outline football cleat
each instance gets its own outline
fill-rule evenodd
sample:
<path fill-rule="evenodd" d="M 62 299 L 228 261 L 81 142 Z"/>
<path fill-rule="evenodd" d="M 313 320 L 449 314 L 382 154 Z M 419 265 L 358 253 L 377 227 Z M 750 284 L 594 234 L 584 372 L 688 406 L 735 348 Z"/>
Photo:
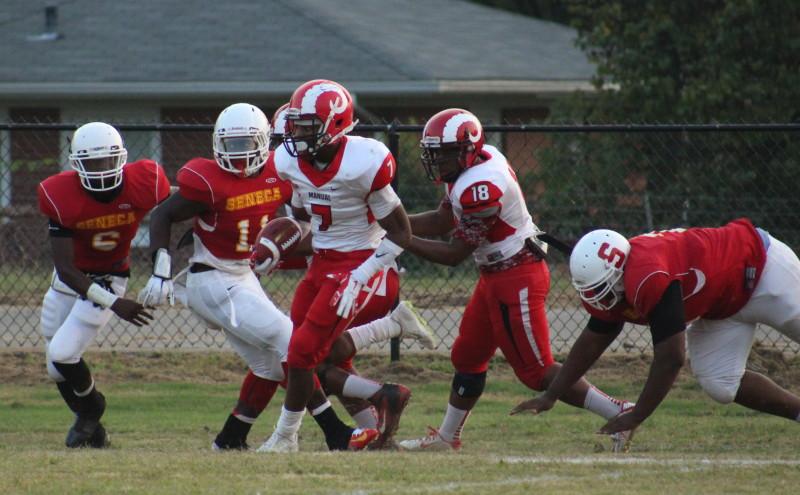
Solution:
<path fill-rule="evenodd" d="M 441 435 L 438 430 L 432 427 L 428 427 L 428 435 L 417 439 L 411 439 L 398 442 L 399 450 L 412 451 L 442 451 L 451 450 L 455 451 L 461 449 L 461 440 L 457 439 L 450 441 L 444 439 Z"/>
<path fill-rule="evenodd" d="M 380 433 L 377 429 L 369 428 L 357 428 L 352 431 L 348 446 L 348 450 L 355 451 L 363 450 L 364 449 L 379 437 Z"/>
<path fill-rule="evenodd" d="M 99 420 L 104 413 L 106 405 L 105 399 L 102 393 L 97 392 L 94 400 L 96 401 L 89 410 L 76 415 L 75 421 L 67 434 L 65 441 L 66 447 L 71 448 L 94 447 L 93 444 L 105 446 L 107 442 L 107 435 Z"/>
<path fill-rule="evenodd" d="M 110 438 L 107 432 L 102 423 L 98 423 L 98 425 L 94 433 L 90 438 L 87 443 L 88 446 L 92 448 L 98 448 L 98 449 L 110 447 Z"/>
<path fill-rule="evenodd" d="M 425 319 L 419 313 L 409 301 L 401 301 L 397 307 L 390 313 L 390 318 L 401 326 L 401 331 L 400 338 L 412 338 L 418 341 L 423 348 L 430 349 L 434 349 L 437 344 L 437 340 L 432 330 Z"/>
<path fill-rule="evenodd" d="M 400 418 L 411 396 L 411 392 L 407 387 L 397 384 L 383 384 L 381 388 L 369 401 L 375 406 L 378 416 L 378 427 L 383 429 L 381 435 L 375 442 L 374 448 L 381 448 L 389 442 L 396 432 L 399 426 Z"/>
<path fill-rule="evenodd" d="M 249 449 L 247 442 L 242 440 L 228 441 L 223 441 L 219 436 L 212 442 L 211 447 L 212 451 L 225 451 L 236 450 L 245 451 Z"/>
<path fill-rule="evenodd" d="M 299 451 L 298 437 L 296 433 L 288 437 L 279 435 L 276 430 L 257 450 L 258 453 L 293 453 Z"/>
<path fill-rule="evenodd" d="M 631 442 L 635 432 L 635 429 L 615 433 L 610 435 L 612 443 L 611 450 L 612 453 L 629 453 Z M 624 411 L 635 406 L 635 403 L 627 402 L 623 405 L 622 410 Z"/>

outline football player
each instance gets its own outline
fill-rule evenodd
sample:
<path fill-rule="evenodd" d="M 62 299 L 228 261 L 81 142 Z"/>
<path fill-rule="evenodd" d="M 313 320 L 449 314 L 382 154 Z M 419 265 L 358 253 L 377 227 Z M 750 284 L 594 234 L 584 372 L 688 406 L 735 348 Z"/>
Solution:
<path fill-rule="evenodd" d="M 437 210 L 410 216 L 414 236 L 408 251 L 432 262 L 455 266 L 472 254 L 480 272 L 478 283 L 465 310 L 451 354 L 455 372 L 446 413 L 439 429 L 430 428 L 426 437 L 399 442 L 400 448 L 407 450 L 455 450 L 461 447 L 461 433 L 468 416 L 483 392 L 489 362 L 499 347 L 521 381 L 532 390 L 545 390 L 561 366 L 552 359 L 545 302 L 550 285 L 550 276 L 544 257 L 546 246 L 537 240 L 538 229 L 533 223 L 514 172 L 503 155 L 495 147 L 484 144 L 484 135 L 480 121 L 470 112 L 455 108 L 441 111 L 427 121 L 421 140 L 421 161 L 431 181 L 445 184 L 446 195 Z M 617 415 L 629 405 L 602 393 L 581 378 L 563 396 L 564 401 L 574 406 L 586 408 L 608 419 Z M 629 435 L 620 435 L 612 446 L 614 450 L 622 450 Z M 422 238 L 445 235 L 453 231 L 448 242 Z"/>
<path fill-rule="evenodd" d="M 271 121 L 270 142 L 269 148 L 273 151 L 278 148 L 283 146 L 284 137 L 286 133 L 286 110 L 290 104 L 287 102 L 278 108 L 275 112 Z"/>
<path fill-rule="evenodd" d="M 191 258 L 186 286 L 188 306 L 213 328 L 222 329 L 234 350 L 247 362 L 249 370 L 242 384 L 238 402 L 211 446 L 214 450 L 247 449 L 246 439 L 251 427 L 285 378 L 285 363 L 293 324 L 265 294 L 250 265 L 251 247 L 260 229 L 292 196 L 291 184 L 277 177 L 269 152 L 269 125 L 262 111 L 253 105 L 237 103 L 223 110 L 216 121 L 213 139 L 214 160 L 195 158 L 184 165 L 177 174 L 179 190 L 153 212 L 150 225 L 150 246 L 154 253 L 154 272 L 139 298 L 148 305 L 163 305 L 172 297 L 171 258 L 168 250 L 172 223 L 194 218 L 194 252 Z M 355 430 L 342 423 L 323 396 L 312 413 L 325 433 L 326 441 L 330 449 L 362 448 L 379 434 L 375 429 Z M 274 268 L 279 260 L 272 260 L 255 268 L 266 273 Z"/>
<path fill-rule="evenodd" d="M 800 398 L 782 388 L 765 376 L 745 368 L 758 322 L 769 325 L 796 342 L 800 342 L 800 261 L 789 247 L 746 219 L 739 219 L 719 228 L 692 228 L 653 232 L 628 239 L 611 230 L 596 230 L 585 235 L 576 245 L 569 260 L 572 281 L 591 317 L 586 327 L 573 346 L 564 365 L 545 393 L 516 407 L 515 411 L 544 412 L 589 368 L 620 333 L 625 322 L 649 325 L 653 341 L 654 354 L 647 380 L 635 407 L 610 420 L 601 431 L 612 433 L 635 428 L 651 415 L 668 393 L 684 362 L 687 346 L 693 372 L 704 391 L 714 400 L 723 404 L 734 402 L 755 410 L 800 422 Z"/>
<path fill-rule="evenodd" d="M 390 184 L 395 172 L 394 159 L 386 146 L 376 140 L 346 135 L 355 127 L 353 102 L 349 92 L 339 84 L 328 80 L 312 80 L 301 85 L 293 94 L 286 112 L 287 128 L 283 147 L 275 151 L 275 163 L 278 176 L 291 182 L 294 189 L 291 201 L 294 218 L 311 223 L 313 254 L 312 265 L 296 290 L 291 309 L 295 329 L 289 345 L 287 394 L 276 429 L 259 450 L 270 452 L 291 452 L 298 450 L 297 435 L 306 406 L 313 410 L 314 370 L 328 356 L 335 341 L 349 326 L 374 321 L 387 314 L 398 299 L 399 281 L 394 261 L 409 241 L 410 231 L 406 212 Z M 380 444 L 388 443 L 398 427 L 400 415 L 410 396 L 410 391 L 401 385 L 377 383 L 347 372 L 352 366 L 346 353 L 340 354 L 334 350 L 336 366 L 325 367 L 318 373 L 326 390 L 331 393 L 367 400 L 378 409 L 383 425 Z"/>
<path fill-rule="evenodd" d="M 75 130 L 70 145 L 69 161 L 72 169 L 47 178 L 38 187 L 39 209 L 49 220 L 49 236 L 55 269 L 50 287 L 44 297 L 40 325 L 47 345 L 46 357 L 48 374 L 55 382 L 62 397 L 76 418 L 66 437 L 67 448 L 108 446 L 108 437 L 100 420 L 106 408 L 105 398 L 97 388 L 87 364 L 82 356 L 95 337 L 115 314 L 137 326 L 145 325 L 152 317 L 143 305 L 124 297 L 129 276 L 130 246 L 142 218 L 169 194 L 169 183 L 161 166 L 148 159 L 126 164 L 127 153 L 118 130 L 106 123 L 91 122 Z"/>

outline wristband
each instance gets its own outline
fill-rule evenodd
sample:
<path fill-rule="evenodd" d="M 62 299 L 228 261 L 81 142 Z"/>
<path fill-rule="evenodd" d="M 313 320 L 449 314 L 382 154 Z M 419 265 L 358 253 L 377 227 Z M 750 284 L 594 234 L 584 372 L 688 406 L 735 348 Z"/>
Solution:
<path fill-rule="evenodd" d="M 86 294 L 86 298 L 104 308 L 108 308 L 120 297 L 104 289 L 98 283 L 92 283 L 88 289 Z"/>

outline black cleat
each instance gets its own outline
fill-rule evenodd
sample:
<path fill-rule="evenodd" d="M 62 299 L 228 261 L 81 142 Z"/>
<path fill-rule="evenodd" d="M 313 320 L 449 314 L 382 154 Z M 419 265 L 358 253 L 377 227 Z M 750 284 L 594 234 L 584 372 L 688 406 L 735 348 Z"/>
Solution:
<path fill-rule="evenodd" d="M 94 436 L 99 427 L 101 426 L 99 420 L 78 416 L 77 415 L 75 422 L 68 432 L 65 442 L 66 447 L 71 448 L 80 448 L 89 446 L 89 442 Z"/>
<path fill-rule="evenodd" d="M 106 446 L 108 441 L 104 427 L 100 424 L 100 420 L 105 410 L 106 405 L 104 395 L 96 390 L 92 392 L 97 395 L 91 396 L 94 403 L 83 412 L 78 413 L 74 423 L 68 432 L 65 442 L 66 447 L 71 448 L 93 447 L 92 442 L 97 445 Z"/>
<path fill-rule="evenodd" d="M 243 439 L 227 439 L 223 438 L 221 432 L 213 442 L 211 447 L 213 451 L 221 451 L 234 450 L 245 451 L 249 449 L 247 442 Z"/>
<path fill-rule="evenodd" d="M 101 449 L 110 447 L 110 439 L 108 434 L 102 423 L 98 423 L 98 425 L 93 435 L 88 441 L 87 446 L 93 448 Z"/>

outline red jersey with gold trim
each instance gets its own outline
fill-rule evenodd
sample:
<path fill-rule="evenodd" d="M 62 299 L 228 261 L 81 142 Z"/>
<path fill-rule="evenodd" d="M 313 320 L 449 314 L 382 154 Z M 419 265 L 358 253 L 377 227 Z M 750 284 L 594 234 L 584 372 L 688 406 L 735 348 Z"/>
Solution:
<path fill-rule="evenodd" d="M 761 237 L 748 219 L 738 219 L 720 228 L 694 228 L 652 232 L 630 239 L 631 248 L 624 270 L 625 300 L 610 310 L 604 311 L 584 305 L 591 315 L 605 321 L 624 321 L 642 324 L 648 324 L 648 316 L 661 299 L 668 285 L 675 280 L 680 282 L 683 295 L 686 322 L 699 318 L 724 319 L 738 312 L 748 301 L 766 263 L 766 251 Z"/>
<path fill-rule="evenodd" d="M 94 273 L 122 272 L 129 269 L 130 246 L 142 219 L 148 212 L 169 195 L 170 184 L 161 166 L 150 160 L 140 160 L 123 166 L 122 191 L 110 202 L 100 202 L 81 186 L 80 179 L 76 171 L 70 170 L 51 176 L 38 185 L 38 199 L 40 211 L 52 221 L 73 232 L 74 264 L 81 271 Z"/>
<path fill-rule="evenodd" d="M 222 260 L 248 260 L 251 247 L 262 226 L 273 217 L 278 209 L 290 200 L 292 192 L 291 184 L 278 178 L 271 155 L 267 162 L 259 173 L 250 177 L 239 177 L 220 168 L 214 160 L 201 158 L 192 159 L 179 170 L 177 178 L 180 195 L 187 199 L 207 205 L 210 209 L 195 219 L 194 232 L 204 246 L 213 256 Z M 208 263 L 208 261 L 198 259 L 194 261 Z"/>

